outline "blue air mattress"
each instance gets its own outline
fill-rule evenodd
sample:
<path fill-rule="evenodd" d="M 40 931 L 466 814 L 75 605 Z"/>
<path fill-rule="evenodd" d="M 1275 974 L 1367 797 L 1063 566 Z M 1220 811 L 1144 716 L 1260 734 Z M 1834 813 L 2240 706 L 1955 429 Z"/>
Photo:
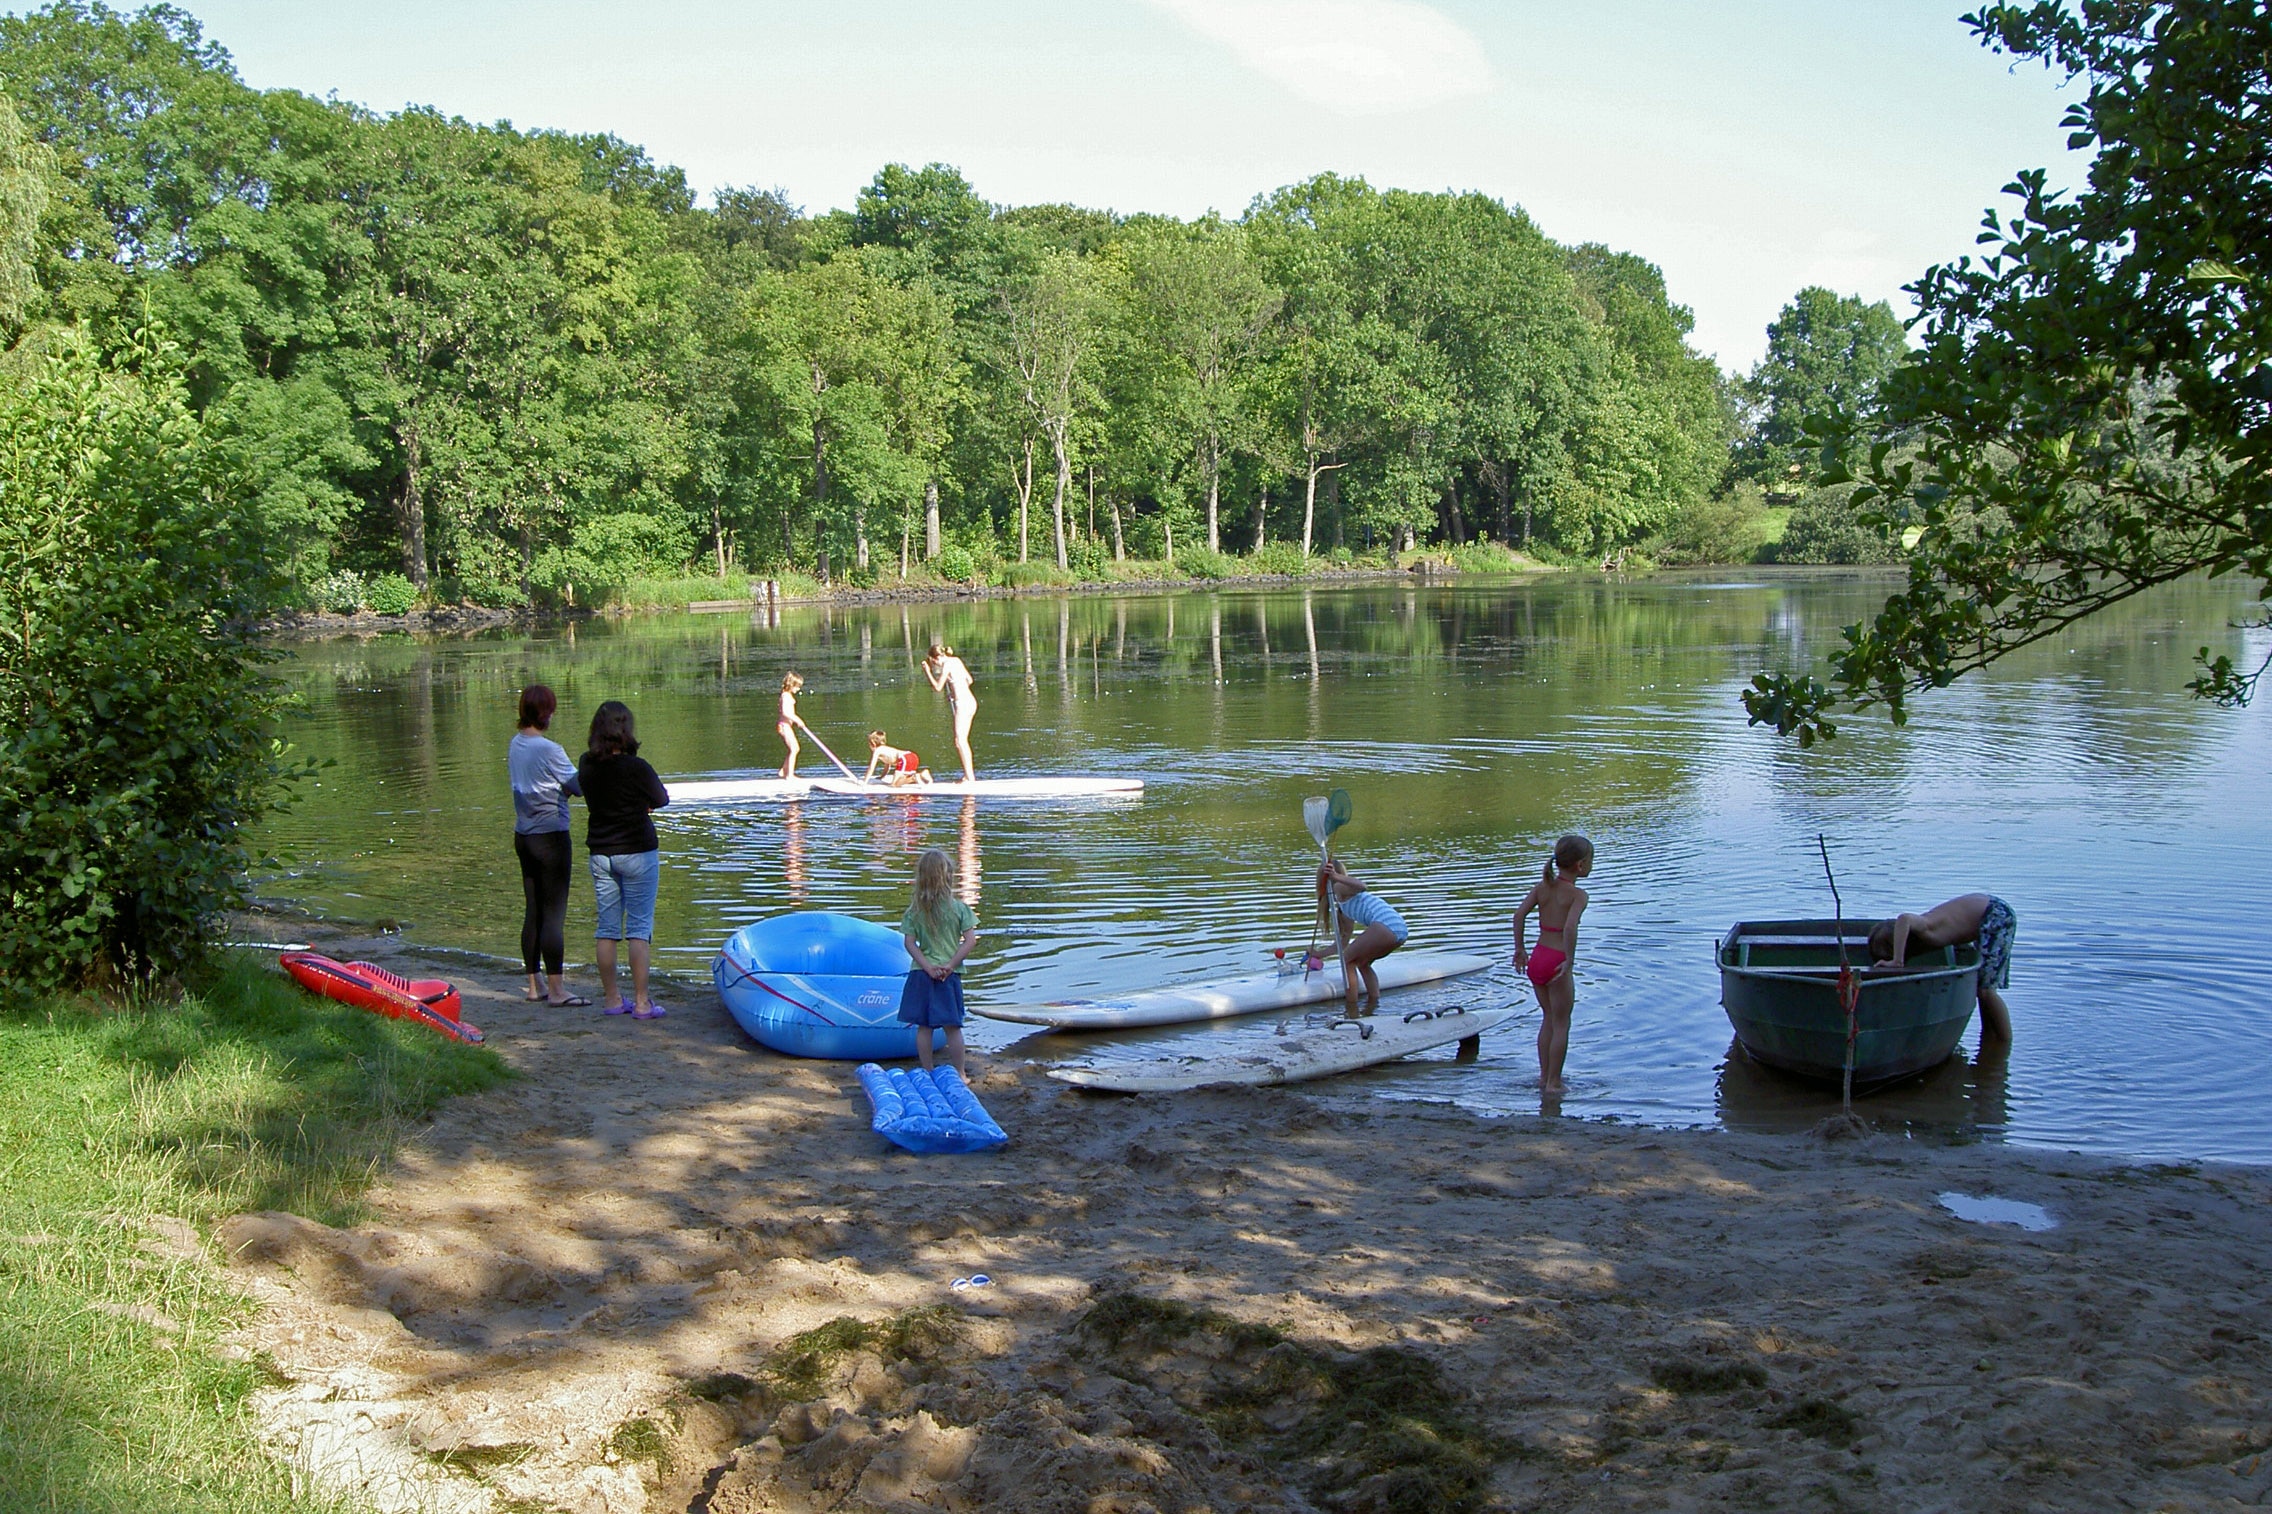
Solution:
<path fill-rule="evenodd" d="M 1005 1145 L 1007 1136 L 952 1067 L 942 1064 L 927 1073 L 922 1069 L 887 1069 L 869 1062 L 856 1070 L 874 1110 L 872 1129 L 897 1145 L 918 1153 L 971 1152 Z"/>
<path fill-rule="evenodd" d="M 917 1054 L 916 1029 L 897 1020 L 902 987 L 911 965 L 899 933 L 886 927 L 831 912 L 796 912 L 755 922 L 730 935 L 713 967 L 714 981 L 729 1013 L 750 1036 L 772 1050 L 793 1056 L 859 1061 L 913 1059 Z M 934 1045 L 944 1045 L 944 1031 L 933 1031 Z"/>

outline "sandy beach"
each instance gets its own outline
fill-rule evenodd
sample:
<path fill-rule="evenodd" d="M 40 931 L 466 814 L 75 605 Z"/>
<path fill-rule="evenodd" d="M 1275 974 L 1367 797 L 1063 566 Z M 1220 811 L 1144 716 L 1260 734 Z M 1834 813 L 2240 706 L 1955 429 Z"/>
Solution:
<path fill-rule="evenodd" d="M 284 1215 L 238 1216 L 220 1236 L 263 1310 L 237 1346 L 264 1354 L 278 1383 L 259 1398 L 265 1438 L 305 1476 L 397 1510 L 1015 1511 L 1120 1514 L 1293 1510 L 2198 1510 L 2272 1503 L 2272 1290 L 2265 1278 L 2272 1181 L 2253 1167 L 2146 1168 L 1997 1146 L 1680 1131 L 1471 1113 L 1312 1087 L 1121 1099 L 1071 1091 L 1009 1056 L 975 1061 L 973 1085 L 1013 1139 L 997 1154 L 918 1158 L 873 1137 L 851 1066 L 776 1058 L 743 1038 L 705 985 L 679 985 L 661 1024 L 523 1004 L 515 977 L 422 958 L 401 940 L 318 934 L 317 949 L 453 979 L 518 1080 L 448 1107 L 377 1186 L 368 1224 L 340 1231 Z M 1941 1206 L 1947 1192 L 2040 1204 L 2056 1229 L 1968 1223 Z"/>

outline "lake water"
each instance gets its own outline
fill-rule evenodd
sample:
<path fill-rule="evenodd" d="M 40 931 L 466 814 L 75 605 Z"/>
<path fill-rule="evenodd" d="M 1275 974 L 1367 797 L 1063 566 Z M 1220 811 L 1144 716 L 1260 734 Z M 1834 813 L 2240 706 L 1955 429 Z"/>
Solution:
<path fill-rule="evenodd" d="M 402 921 L 418 939 L 516 959 L 520 900 L 503 757 L 521 684 L 548 681 L 563 700 L 556 733 L 574 754 L 591 707 L 611 696 L 632 704 L 646 754 L 666 777 L 760 773 L 779 764 L 773 705 L 784 668 L 804 673 L 806 718 L 857 767 L 871 726 L 951 769 L 945 709 L 915 667 L 933 637 L 957 644 L 978 680 L 981 772 L 1139 775 L 1141 799 L 1053 804 L 887 799 L 663 811 L 658 962 L 697 980 L 732 927 L 786 908 L 828 908 L 896 921 L 917 850 L 937 844 L 958 858 L 986 935 L 967 977 L 975 998 L 1035 1000 L 1255 971 L 1308 938 L 1314 848 L 1301 824 L 1302 797 L 1342 785 L 1356 808 L 1336 847 L 1413 925 L 1415 944 L 1506 953 L 1509 915 L 1559 832 L 1585 830 L 1599 848 L 1583 936 L 1565 1115 L 1804 1130 L 1836 1102 L 1731 1056 L 1711 948 L 1735 919 L 1830 913 L 1815 837 L 1826 833 L 1850 914 L 1878 914 L 1988 888 L 2019 911 L 2009 1060 L 1965 1058 L 1868 1103 L 1868 1113 L 1931 1138 L 1974 1136 L 2156 1159 L 2272 1159 L 2272 1104 L 2257 1087 L 2272 1050 L 2263 944 L 2272 911 L 2272 710 L 2217 711 L 2182 693 L 2194 648 L 2265 649 L 2228 625 L 2247 600 L 2229 583 L 2186 583 L 2146 597 L 1921 703 L 1907 729 L 1857 717 L 1837 741 L 1807 752 L 1746 726 L 1737 691 L 1759 667 L 1806 665 L 1883 597 L 1883 576 L 1721 575 L 1087 597 L 641 619 L 490 636 L 343 639 L 292 646 L 284 671 L 305 700 L 289 729 L 302 751 L 335 762 L 269 839 L 288 865 L 263 891 L 331 916 Z M 1404 1001 L 1523 1005 L 1524 1017 L 1469 1066 L 1438 1058 L 1363 1075 L 1350 1086 L 1501 1112 L 1540 1111 L 1528 989 L 1509 966 Z M 974 1021 L 974 1043 L 1018 1054 L 1124 1056 L 1271 1033 L 1268 1020 L 1076 1043 Z M 587 957 L 592 914 L 579 815 L 570 961 Z"/>

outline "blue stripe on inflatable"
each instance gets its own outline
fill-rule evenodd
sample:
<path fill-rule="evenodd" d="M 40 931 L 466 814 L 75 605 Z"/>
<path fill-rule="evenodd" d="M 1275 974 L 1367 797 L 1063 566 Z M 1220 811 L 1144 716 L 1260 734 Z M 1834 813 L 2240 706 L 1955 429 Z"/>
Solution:
<path fill-rule="evenodd" d="M 927 1073 L 920 1069 L 886 1068 L 867 1062 L 855 1070 L 874 1111 L 871 1128 L 895 1144 L 918 1153 L 966 1152 L 990 1149 L 1005 1144 L 1009 1138 L 951 1066 L 941 1065 Z"/>

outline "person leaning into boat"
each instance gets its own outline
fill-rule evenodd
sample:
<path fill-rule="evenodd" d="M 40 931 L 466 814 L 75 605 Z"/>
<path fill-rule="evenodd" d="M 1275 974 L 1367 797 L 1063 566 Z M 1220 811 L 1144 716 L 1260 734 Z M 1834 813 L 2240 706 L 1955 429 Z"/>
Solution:
<path fill-rule="evenodd" d="M 933 847 L 922 853 L 917 864 L 914 897 L 899 921 L 905 946 L 914 965 L 905 979 L 898 1019 L 917 1028 L 918 1062 L 928 1072 L 934 1065 L 933 1029 L 945 1029 L 946 1058 L 958 1073 L 966 1074 L 963 1030 L 966 1014 L 959 968 L 977 941 L 977 920 L 969 905 L 954 896 L 954 866 L 944 851 Z"/>
<path fill-rule="evenodd" d="M 605 1012 L 653 1020 L 666 1012 L 651 1000 L 648 978 L 654 915 L 659 883 L 659 841 L 650 813 L 669 804 L 669 796 L 654 768 L 639 756 L 632 712 L 622 702 L 610 700 L 600 705 L 591 722 L 587 750 L 577 768 L 588 815 L 588 866 L 594 883 L 597 908 L 595 950 Z M 628 1002 L 619 995 L 616 975 L 619 942 L 627 943 L 633 994 Z"/>
<path fill-rule="evenodd" d="M 1373 964 L 1406 943 L 1410 930 L 1395 910 L 1346 869 L 1337 858 L 1318 869 L 1319 908 L 1322 913 L 1330 901 L 1336 915 L 1335 932 L 1343 970 L 1346 1013 L 1353 1018 L 1359 1014 L 1359 984 L 1361 978 L 1364 997 L 1364 1014 L 1378 1011 L 1379 987 Z"/>
<path fill-rule="evenodd" d="M 1910 946 L 1937 948 L 1975 941 L 1979 950 L 1978 999 L 1984 1037 L 2004 1043 L 2012 1038 L 2008 1006 L 1999 991 L 2008 986 L 2011 947 L 2016 928 L 2016 914 L 2008 903 L 1985 892 L 1957 896 L 1922 913 L 1904 913 L 1877 923 L 1870 932 L 1869 945 L 1873 970 L 1903 967 Z"/>
<path fill-rule="evenodd" d="M 524 915 L 520 942 L 527 979 L 526 998 L 560 1007 L 587 1007 L 590 999 L 568 993 L 563 982 L 565 917 L 571 882 L 572 850 L 568 796 L 582 794 L 576 768 L 561 746 L 544 735 L 557 708 L 556 694 L 547 686 L 535 683 L 521 690 L 517 731 L 508 746 L 508 770 L 515 808 L 515 848 L 524 887 Z"/>

